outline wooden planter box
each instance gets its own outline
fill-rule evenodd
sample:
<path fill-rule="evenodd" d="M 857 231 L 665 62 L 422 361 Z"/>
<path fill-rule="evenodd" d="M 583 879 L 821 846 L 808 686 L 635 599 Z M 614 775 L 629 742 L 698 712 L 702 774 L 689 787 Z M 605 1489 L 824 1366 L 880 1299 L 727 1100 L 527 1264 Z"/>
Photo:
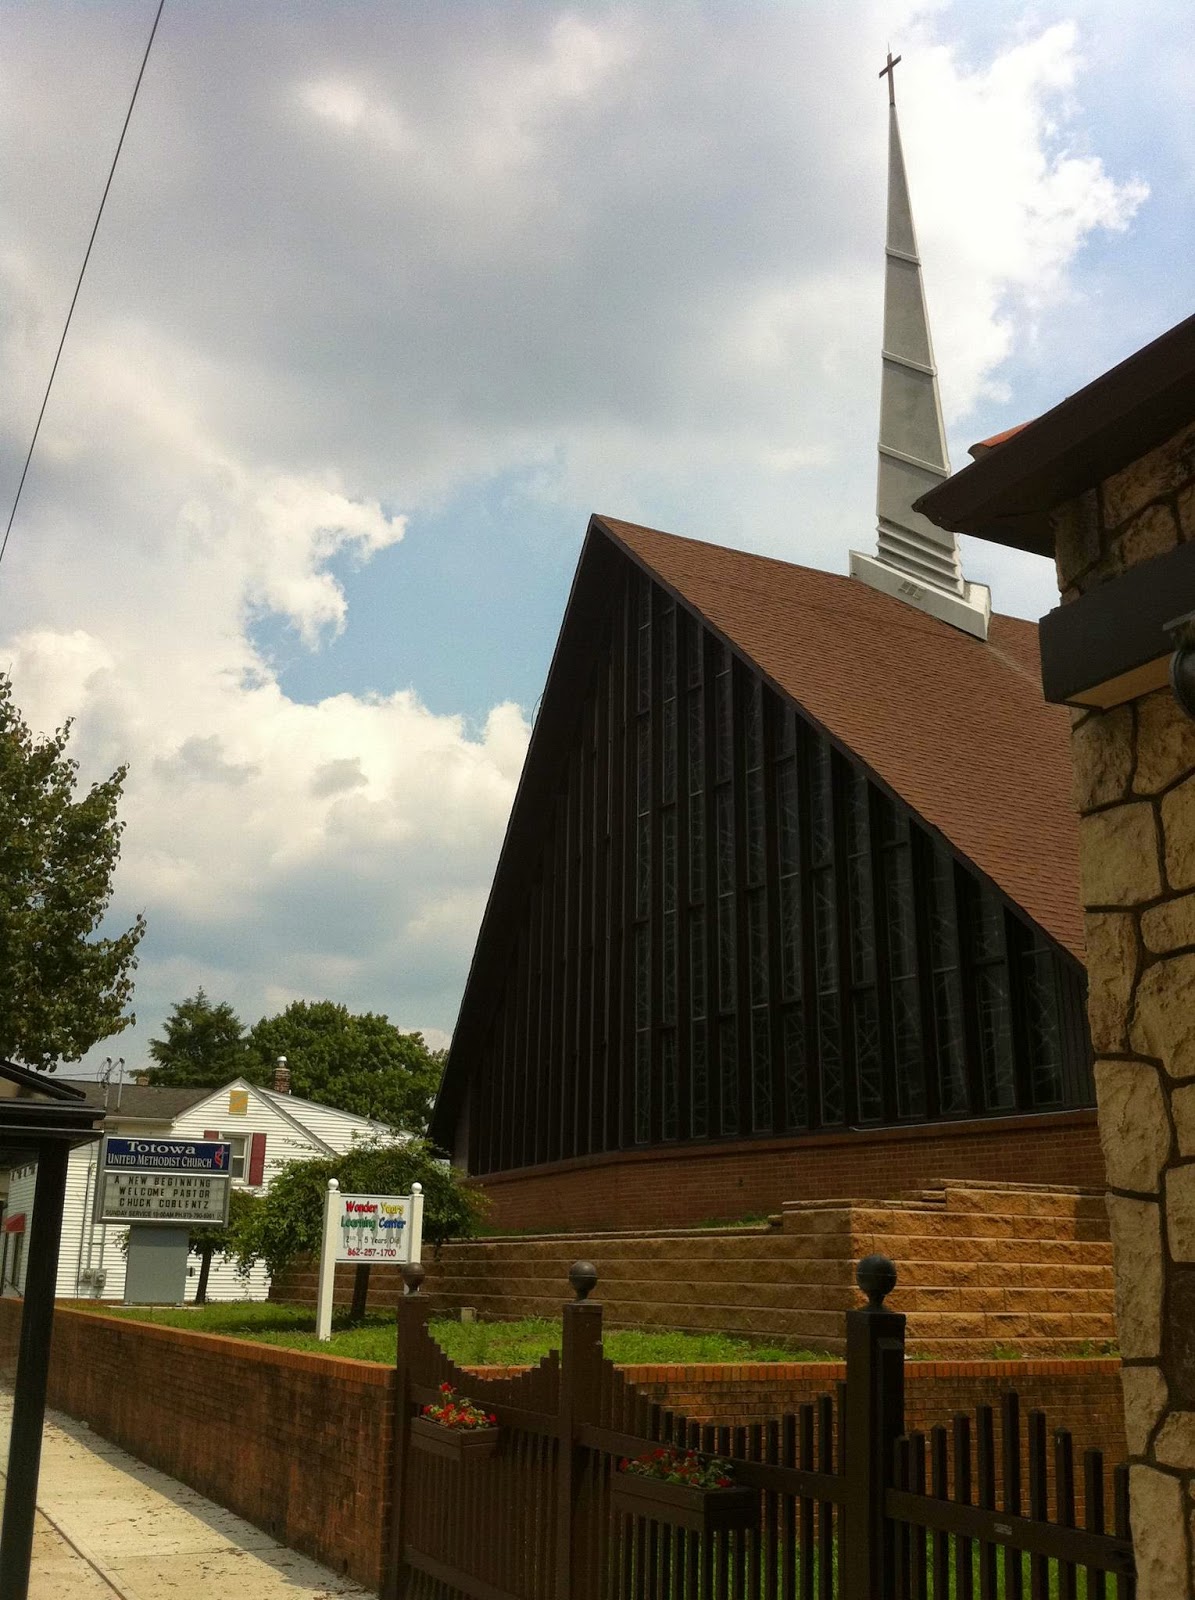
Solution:
<path fill-rule="evenodd" d="M 611 1481 L 612 1504 L 617 1511 L 664 1522 L 689 1531 L 706 1532 L 756 1528 L 760 1518 L 760 1498 L 757 1490 L 744 1486 L 704 1489 L 627 1472 L 614 1472 Z"/>
<path fill-rule="evenodd" d="M 411 1444 L 413 1449 L 458 1463 L 468 1463 L 485 1459 L 495 1454 L 500 1436 L 500 1428 L 496 1426 L 468 1429 L 454 1429 L 445 1427 L 428 1418 L 417 1416 L 411 1420 Z"/>

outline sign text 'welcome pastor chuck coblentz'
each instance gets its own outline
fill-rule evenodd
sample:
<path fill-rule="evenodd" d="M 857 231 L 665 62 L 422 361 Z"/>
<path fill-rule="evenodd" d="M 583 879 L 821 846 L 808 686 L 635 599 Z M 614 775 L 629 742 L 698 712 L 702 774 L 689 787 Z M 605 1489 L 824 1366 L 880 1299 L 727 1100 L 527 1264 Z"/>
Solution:
<path fill-rule="evenodd" d="M 400 1261 L 406 1258 L 403 1235 L 409 1224 L 409 1201 L 402 1197 L 346 1197 L 341 1201 L 340 1218 L 340 1248 L 337 1259 L 360 1261 Z"/>

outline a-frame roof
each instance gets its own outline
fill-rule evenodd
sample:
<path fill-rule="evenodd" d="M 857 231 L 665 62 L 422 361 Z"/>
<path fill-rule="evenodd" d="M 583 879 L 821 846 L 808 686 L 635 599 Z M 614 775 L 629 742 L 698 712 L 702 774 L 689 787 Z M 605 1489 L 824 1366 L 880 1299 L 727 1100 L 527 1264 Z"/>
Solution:
<path fill-rule="evenodd" d="M 508 944 L 502 931 L 516 915 L 541 836 L 540 822 L 559 775 L 559 762 L 593 675 L 593 640 L 622 560 L 629 559 L 674 594 L 841 748 L 848 752 L 1073 957 L 1083 960 L 1083 932 L 1067 711 L 1042 700 L 1036 624 L 996 614 L 986 643 L 850 578 L 595 516 L 591 519 L 481 930 L 432 1127 L 435 1138 L 447 1141 L 469 1059 L 480 1042 Z"/>

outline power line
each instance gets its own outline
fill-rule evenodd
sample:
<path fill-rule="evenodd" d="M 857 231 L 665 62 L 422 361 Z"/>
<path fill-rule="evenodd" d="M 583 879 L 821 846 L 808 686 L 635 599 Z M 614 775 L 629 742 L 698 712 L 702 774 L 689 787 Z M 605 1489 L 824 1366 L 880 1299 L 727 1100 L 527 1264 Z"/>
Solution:
<path fill-rule="evenodd" d="M 19 502 L 65 342 L 90 256 L 145 70 L 165 1 L 160 0 L 124 121 L 65 322 L 18 485 L 0 549 L 0 561 L 3 560 Z"/>

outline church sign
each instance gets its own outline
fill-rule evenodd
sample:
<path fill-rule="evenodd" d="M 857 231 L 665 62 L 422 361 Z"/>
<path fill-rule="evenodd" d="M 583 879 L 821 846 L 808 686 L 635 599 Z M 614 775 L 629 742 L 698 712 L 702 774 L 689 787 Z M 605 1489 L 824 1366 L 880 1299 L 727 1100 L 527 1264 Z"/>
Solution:
<path fill-rule="evenodd" d="M 104 1139 L 98 1168 L 95 1217 L 101 1223 L 164 1224 L 181 1227 L 205 1224 L 219 1226 L 227 1223 L 231 1183 L 230 1168 L 231 1148 L 226 1141 L 133 1138 L 109 1136 Z"/>

